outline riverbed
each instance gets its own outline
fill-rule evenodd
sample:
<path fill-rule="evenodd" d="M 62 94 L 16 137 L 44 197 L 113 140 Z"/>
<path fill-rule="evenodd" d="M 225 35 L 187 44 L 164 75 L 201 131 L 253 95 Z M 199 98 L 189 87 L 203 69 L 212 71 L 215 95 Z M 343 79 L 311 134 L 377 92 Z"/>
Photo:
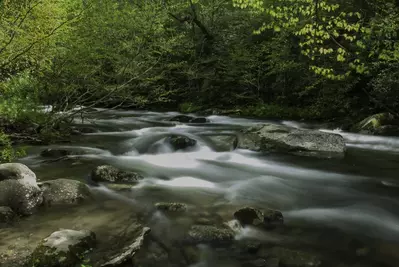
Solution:
<path fill-rule="evenodd" d="M 60 228 L 91 229 L 100 237 L 100 242 L 107 243 L 105 236 L 121 231 L 133 219 L 131 215 L 150 209 L 156 202 L 180 202 L 188 204 L 190 208 L 185 219 L 179 218 L 177 222 L 158 214 L 147 214 L 145 219 L 149 226 L 164 239 L 172 239 L 181 234 L 185 226 L 205 215 L 222 221 L 232 219 L 232 214 L 238 207 L 247 206 L 280 210 L 284 217 L 285 231 L 270 232 L 257 230 L 243 231 L 238 238 L 274 243 L 279 246 L 305 249 L 320 256 L 323 260 L 323 266 L 399 266 L 399 138 L 361 135 L 343 132 L 338 129 L 325 129 L 322 125 L 290 121 L 273 121 L 212 115 L 207 117 L 208 123 L 176 123 L 168 120 L 179 113 L 167 112 L 128 111 L 99 109 L 82 118 L 75 118 L 75 124 L 79 127 L 92 127 L 96 132 L 75 136 L 70 144 L 54 145 L 50 148 L 84 149 L 93 152 L 75 159 L 51 162 L 39 155 L 48 146 L 27 147 L 27 157 L 20 160 L 34 171 L 40 181 L 62 178 L 74 179 L 86 182 L 92 169 L 101 164 L 109 164 L 122 169 L 138 171 L 145 177 L 129 190 L 114 190 L 103 185 L 91 187 L 97 199 L 90 204 L 69 208 L 43 211 L 22 220 L 12 227 L 0 229 L 0 254 L 22 255 L 33 249 L 41 239 Z M 233 135 L 241 129 L 266 122 L 287 125 L 292 127 L 339 133 L 345 138 L 347 150 L 344 158 L 321 158 L 273 153 L 262 153 L 243 150 L 219 149 L 207 137 L 214 135 Z M 205 256 L 191 266 L 244 266 L 242 262 L 215 249 L 207 248 Z M 197 140 L 196 146 L 184 151 L 173 151 L 161 141 L 169 134 L 180 134 Z M 206 259 L 210 258 L 218 258 L 217 263 Z"/>

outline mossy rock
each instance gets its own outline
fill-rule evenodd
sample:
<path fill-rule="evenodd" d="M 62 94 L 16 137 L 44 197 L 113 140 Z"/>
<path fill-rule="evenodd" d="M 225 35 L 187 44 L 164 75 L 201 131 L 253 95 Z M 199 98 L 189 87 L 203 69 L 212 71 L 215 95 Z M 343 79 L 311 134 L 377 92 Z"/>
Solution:
<path fill-rule="evenodd" d="M 379 134 L 384 135 L 385 133 L 389 134 L 390 132 L 395 133 L 399 133 L 399 120 L 389 113 L 380 113 L 368 117 L 356 124 L 350 129 L 353 132 L 361 133 L 366 134 Z"/>
<path fill-rule="evenodd" d="M 59 205 L 63 205 L 78 204 L 93 197 L 87 185 L 81 182 L 76 180 L 66 179 L 57 179 L 40 183 L 40 187 L 43 193 L 43 204 L 47 206 Z"/>
<path fill-rule="evenodd" d="M 160 202 L 155 204 L 156 209 L 161 211 L 168 212 L 185 212 L 187 209 L 187 205 L 183 203 L 178 203 L 174 202 L 170 203 L 166 202 Z"/>
<path fill-rule="evenodd" d="M 17 216 L 11 208 L 6 206 L 0 206 L 0 225 L 3 224 L 9 224 L 13 222 L 18 218 Z"/>
<path fill-rule="evenodd" d="M 234 233 L 231 229 L 227 228 L 223 228 L 209 225 L 193 225 L 190 229 L 187 237 L 185 241 L 190 244 L 199 244 L 201 243 L 213 245 L 227 245 L 231 244 L 234 240 Z"/>
<path fill-rule="evenodd" d="M 250 225 L 267 228 L 272 228 L 279 225 L 282 225 L 284 220 L 281 212 L 280 211 L 268 209 L 262 210 L 250 207 L 245 207 L 238 210 L 234 213 L 234 217 L 240 222 L 242 226 Z"/>
<path fill-rule="evenodd" d="M 30 267 L 69 267 L 74 266 L 82 261 L 85 254 L 95 247 L 96 242 L 96 238 L 93 232 L 85 230 L 80 231 L 65 229 L 53 233 L 39 244 L 31 255 L 27 264 Z"/>
<path fill-rule="evenodd" d="M 102 165 L 97 167 L 92 171 L 91 175 L 91 179 L 96 182 L 100 182 L 123 183 L 135 183 L 139 180 L 143 179 L 142 175 L 136 172 L 132 171 L 127 171 L 119 169 L 109 165 Z"/>

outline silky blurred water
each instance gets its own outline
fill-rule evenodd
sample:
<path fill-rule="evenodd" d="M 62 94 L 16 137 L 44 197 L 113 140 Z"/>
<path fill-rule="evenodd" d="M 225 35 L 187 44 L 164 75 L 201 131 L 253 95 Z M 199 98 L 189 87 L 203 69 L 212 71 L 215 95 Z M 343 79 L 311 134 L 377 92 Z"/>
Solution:
<path fill-rule="evenodd" d="M 270 121 L 219 116 L 209 116 L 209 124 L 179 124 L 168 120 L 179 113 L 172 112 L 166 113 L 133 111 L 97 110 L 83 119 L 75 119 L 77 125 L 94 127 L 97 132 L 77 136 L 67 148 L 87 151 L 85 155 L 65 161 L 48 162 L 38 154 L 47 147 L 29 147 L 28 156 L 20 161 L 33 169 L 40 180 L 70 178 L 85 181 L 93 167 L 102 164 L 108 164 L 127 170 L 142 172 L 145 178 L 128 191 L 118 192 L 103 186 L 93 188 L 97 195 L 123 204 L 120 209 L 132 208 L 145 209 L 160 201 L 188 203 L 194 210 L 217 211 L 233 214 L 234 208 L 245 205 L 282 210 L 287 227 L 301 228 L 303 235 L 282 238 L 254 229 L 245 229 L 238 238 L 246 238 L 312 245 L 317 247 L 322 243 L 327 251 L 340 244 L 334 238 L 341 235 L 344 240 L 346 236 L 356 237 L 375 249 L 372 258 L 389 266 L 399 266 L 399 256 L 384 247 L 396 248 L 399 238 L 399 138 L 360 135 L 333 130 L 323 129 L 319 125 L 287 121 L 277 121 L 271 122 L 298 128 L 308 128 L 338 133 L 344 137 L 348 151 L 344 158 L 323 159 L 268 153 L 258 153 L 244 150 L 220 151 L 209 137 L 221 135 L 233 135 L 242 128 Z M 197 145 L 185 151 L 174 151 L 162 140 L 173 133 L 197 140 Z M 210 255 L 215 252 L 204 247 L 203 260 L 194 266 L 233 266 L 237 263 L 215 262 Z M 117 204 L 108 210 L 103 213 L 119 213 Z M 166 220 L 156 216 L 159 225 L 168 224 Z M 101 212 L 102 205 L 97 205 L 96 213 Z M 320 242 L 320 236 L 326 238 Z"/>

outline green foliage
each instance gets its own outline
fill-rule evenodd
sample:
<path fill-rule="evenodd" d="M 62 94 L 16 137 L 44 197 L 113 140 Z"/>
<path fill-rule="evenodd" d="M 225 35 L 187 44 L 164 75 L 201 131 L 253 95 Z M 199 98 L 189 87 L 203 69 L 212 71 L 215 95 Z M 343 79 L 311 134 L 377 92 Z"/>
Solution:
<path fill-rule="evenodd" d="M 11 141 L 8 135 L 7 135 L 2 131 L 0 129 L 0 163 L 6 162 L 10 162 L 16 159 L 17 158 L 25 155 L 25 153 L 23 149 L 17 149 L 13 148 Z"/>
<path fill-rule="evenodd" d="M 0 116 L 10 121 L 29 124 L 38 124 L 42 138 L 57 139 L 69 128 L 61 125 L 65 121 L 54 113 L 44 114 L 38 106 L 51 103 L 55 111 L 65 111 L 77 105 L 112 107 L 178 109 L 184 112 L 195 112 L 210 108 L 239 109 L 243 115 L 279 118 L 327 118 L 343 116 L 356 116 L 360 113 L 387 110 L 394 114 L 398 107 L 397 79 L 399 56 L 399 5 L 393 0 L 342 1 L 338 0 L 275 0 L 191 1 L 187 0 L 151 1 L 112 0 L 108 1 L 82 0 L 24 0 L 20 1 L 1 1 L 0 7 Z"/>

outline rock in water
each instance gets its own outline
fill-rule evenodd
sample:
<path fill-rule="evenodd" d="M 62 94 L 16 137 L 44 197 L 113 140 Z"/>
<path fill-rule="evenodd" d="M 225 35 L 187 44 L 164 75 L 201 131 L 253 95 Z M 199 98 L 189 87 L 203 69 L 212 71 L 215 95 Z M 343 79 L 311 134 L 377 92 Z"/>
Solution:
<path fill-rule="evenodd" d="M 217 151 L 230 151 L 234 150 L 237 146 L 238 142 L 238 140 L 237 136 L 233 135 L 223 135 L 219 136 L 212 136 L 206 137 L 214 144 Z"/>
<path fill-rule="evenodd" d="M 17 216 L 10 207 L 1 206 L 0 209 L 0 226 L 3 223 L 8 224 L 14 221 L 17 217 Z"/>
<path fill-rule="evenodd" d="M 187 205 L 183 203 L 171 203 L 161 202 L 155 204 L 156 209 L 163 211 L 172 212 L 183 212 L 187 210 Z"/>
<path fill-rule="evenodd" d="M 31 255 L 29 261 L 29 266 L 54 267 L 71 267 L 81 262 L 81 259 L 86 252 L 95 247 L 96 242 L 96 238 L 93 232 L 85 230 L 80 231 L 65 229 L 53 233 L 39 244 Z"/>
<path fill-rule="evenodd" d="M 234 213 L 235 219 L 239 221 L 242 226 L 251 225 L 255 226 L 259 226 L 267 228 L 271 228 L 278 225 L 282 225 L 284 220 L 283 219 L 283 214 L 279 211 L 268 209 L 262 211 L 258 209 L 250 207 L 245 207 L 240 209 Z"/>
<path fill-rule="evenodd" d="M 193 225 L 190 229 L 186 241 L 190 244 L 198 244 L 202 243 L 214 245 L 227 245 L 232 243 L 234 239 L 234 232 L 229 228 L 222 228 L 214 226 L 206 225 Z"/>
<path fill-rule="evenodd" d="M 133 243 L 128 246 L 124 248 L 116 255 L 115 255 L 109 260 L 105 263 L 100 266 L 105 267 L 107 267 L 120 266 L 120 265 L 129 261 L 133 262 L 135 256 L 143 246 L 145 239 L 148 233 L 150 233 L 150 228 L 146 227 L 144 227 L 141 232 L 136 238 Z M 135 263 L 134 266 L 136 266 Z"/>
<path fill-rule="evenodd" d="M 275 152 L 281 152 L 307 155 L 326 156 L 343 156 L 346 150 L 344 139 L 341 135 L 312 130 L 297 129 L 281 125 L 268 124 L 264 124 L 243 130 L 241 133 L 238 144 L 238 148 L 256 151 Z"/>
<path fill-rule="evenodd" d="M 280 247 L 275 247 L 271 248 L 264 248 L 257 252 L 259 257 L 260 256 L 263 258 L 275 258 L 279 259 L 280 265 L 278 266 L 293 267 L 316 267 L 321 266 L 321 261 L 318 255 L 315 255 L 308 252 L 298 250 L 294 250 Z"/>
<path fill-rule="evenodd" d="M 54 149 L 48 148 L 50 149 L 46 149 L 42 151 L 41 150 L 40 156 L 45 157 L 52 157 L 57 158 L 66 156 L 75 154 L 71 151 L 70 151 L 63 149 Z"/>
<path fill-rule="evenodd" d="M 364 134 L 388 135 L 393 135 L 391 136 L 399 135 L 399 119 L 395 118 L 392 114 L 388 113 L 380 113 L 368 117 L 356 124 L 351 128 L 351 131 Z"/>
<path fill-rule="evenodd" d="M 91 174 L 91 179 L 96 182 L 109 182 L 130 183 L 134 183 L 141 179 L 143 179 L 143 176 L 136 172 L 131 171 L 127 171 L 121 170 L 112 166 L 106 165 L 102 165 L 93 170 Z"/>
<path fill-rule="evenodd" d="M 56 205 L 77 204 L 87 199 L 91 198 L 91 193 L 87 185 L 79 181 L 67 179 L 55 179 L 57 180 L 52 180 L 41 183 L 40 186 L 43 192 L 43 201 L 44 205 L 51 206 Z"/>
<path fill-rule="evenodd" d="M 209 121 L 206 118 L 202 117 L 196 117 L 184 115 L 178 115 L 176 116 L 171 118 L 170 121 L 174 121 L 184 123 L 205 123 Z"/>
<path fill-rule="evenodd" d="M 197 142 L 196 140 L 183 136 L 172 136 L 165 139 L 166 143 L 167 143 L 175 150 L 181 150 L 189 148 L 195 146 Z"/>
<path fill-rule="evenodd" d="M 18 163 L 7 163 L 5 164 L 0 164 L 0 206 L 8 206 L 16 213 L 22 215 L 27 215 L 32 214 L 37 207 L 42 203 L 42 193 L 36 182 L 36 175 L 25 165 Z"/>

